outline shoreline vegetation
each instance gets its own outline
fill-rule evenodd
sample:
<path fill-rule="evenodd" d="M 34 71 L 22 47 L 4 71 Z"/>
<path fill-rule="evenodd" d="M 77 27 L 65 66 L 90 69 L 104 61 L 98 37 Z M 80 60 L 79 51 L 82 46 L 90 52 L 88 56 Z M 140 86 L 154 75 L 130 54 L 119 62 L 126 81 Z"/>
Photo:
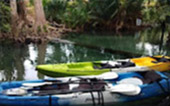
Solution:
<path fill-rule="evenodd" d="M 21 43 L 41 43 L 45 41 L 48 41 L 54 38 L 60 38 L 69 32 L 85 32 L 94 30 L 95 31 L 110 31 L 118 33 L 130 31 L 139 31 L 149 27 L 160 27 L 166 23 L 170 20 L 170 5 L 169 1 L 156 0 L 127 0 L 129 1 L 123 0 L 113 0 L 115 1 L 107 0 L 103 0 L 105 1 L 99 0 L 0 0 L 0 14 L 2 15 L 0 18 L 0 39 L 3 40 L 9 39 Z M 165 25 L 168 30 L 168 24 Z"/>
<path fill-rule="evenodd" d="M 28 0 L 15 0 L 5 1 L 5 0 L 0 2 L 0 9 L 4 16 L 7 16 L 0 19 L 2 23 L 2 28 L 0 31 L 0 39 L 3 40 L 9 39 L 15 42 L 22 43 L 26 43 L 28 44 L 32 42 L 35 43 L 42 43 L 40 42 L 51 40 L 48 38 L 55 37 L 59 37 L 63 34 L 67 32 L 71 32 L 72 30 L 68 28 L 65 27 L 65 25 L 59 24 L 53 24 L 53 25 L 47 20 L 46 19 L 45 14 L 43 9 L 43 5 L 41 0 L 36 0 L 32 1 Z"/>

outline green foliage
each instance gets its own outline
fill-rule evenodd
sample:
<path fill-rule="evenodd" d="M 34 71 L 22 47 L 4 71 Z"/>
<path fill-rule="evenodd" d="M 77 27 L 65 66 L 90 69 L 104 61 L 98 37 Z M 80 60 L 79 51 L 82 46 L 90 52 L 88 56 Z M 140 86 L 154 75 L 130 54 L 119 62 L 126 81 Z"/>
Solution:
<path fill-rule="evenodd" d="M 34 3 L 34 1 L 32 0 L 30 0 L 30 4 L 33 5 Z"/>
<path fill-rule="evenodd" d="M 6 2 L 0 1 L 0 32 L 9 32 L 11 30 L 10 23 L 10 6 L 9 8 L 8 4 L 4 3 Z"/>
<path fill-rule="evenodd" d="M 107 24 L 110 22 L 111 24 L 117 21 L 115 18 L 120 16 L 117 14 L 121 14 L 123 10 L 124 12 L 125 10 L 126 14 L 125 16 L 131 17 L 135 17 L 134 12 L 136 13 L 140 13 L 141 9 L 141 5 L 143 1 L 144 0 L 44 0 L 44 7 L 47 18 L 50 20 L 66 24 L 68 26 L 74 28 L 78 27 L 79 28 L 84 28 L 87 26 L 93 27 L 97 27 L 98 25 L 102 26 Z"/>
<path fill-rule="evenodd" d="M 46 15 L 48 19 L 48 20 L 55 21 L 58 23 L 62 23 L 67 25 L 67 27 L 84 29 L 88 27 L 91 28 L 96 28 L 100 27 L 100 29 L 104 28 L 108 28 L 112 29 L 115 28 L 117 29 L 125 27 L 134 26 L 136 25 L 136 20 L 137 18 L 141 18 L 143 23 L 145 23 L 149 25 L 159 25 L 164 21 L 169 22 L 170 24 L 170 4 L 169 0 L 43 0 Z"/>
<path fill-rule="evenodd" d="M 89 2 L 92 13 L 91 13 L 93 17 L 92 20 L 93 21 L 92 24 L 93 26 L 97 26 L 99 24 L 106 24 L 108 20 L 109 21 L 113 20 L 117 13 L 118 13 L 119 7 L 119 0 L 112 0 L 114 1 L 110 0 L 92 0 Z"/>
<path fill-rule="evenodd" d="M 96 15 L 96 17 L 100 17 L 101 19 L 108 20 L 112 19 L 116 14 L 119 8 L 119 0 L 112 0 L 114 1 L 110 0 L 91 0 L 91 6 L 90 6 L 92 9 L 94 15 Z"/>
<path fill-rule="evenodd" d="M 63 23 L 70 27 L 80 26 L 87 22 L 88 22 L 89 13 L 91 13 L 88 10 L 87 5 L 86 3 L 80 0 L 71 1 L 63 0 L 47 0 L 49 1 L 44 0 L 43 2 L 46 15 L 49 20 L 54 21 L 61 23 Z"/>
<path fill-rule="evenodd" d="M 67 3 L 67 1 L 65 0 L 43 0 L 44 10 L 46 14 L 47 19 L 51 20 L 52 21 L 56 20 L 54 21 L 58 22 L 61 22 L 63 14 L 64 14 L 66 9 Z"/>
<path fill-rule="evenodd" d="M 67 2 L 67 7 L 64 13 L 63 14 L 62 18 L 62 22 L 69 26 L 70 27 L 74 28 L 75 27 L 83 27 L 84 24 L 89 22 L 90 17 L 91 19 L 90 14 L 91 12 L 89 11 L 87 7 L 88 7 L 88 4 L 86 2 L 78 0 L 77 0 L 73 2 L 71 1 L 72 2 Z"/>
<path fill-rule="evenodd" d="M 164 21 L 166 21 L 166 19 L 169 15 L 170 17 L 170 6 L 166 0 L 162 0 L 154 1 L 152 0 L 152 2 L 155 2 L 155 6 L 147 6 L 144 10 L 143 8 L 142 14 L 143 12 L 143 20 L 148 23 L 150 24 L 154 24 L 155 23 L 160 24 Z"/>

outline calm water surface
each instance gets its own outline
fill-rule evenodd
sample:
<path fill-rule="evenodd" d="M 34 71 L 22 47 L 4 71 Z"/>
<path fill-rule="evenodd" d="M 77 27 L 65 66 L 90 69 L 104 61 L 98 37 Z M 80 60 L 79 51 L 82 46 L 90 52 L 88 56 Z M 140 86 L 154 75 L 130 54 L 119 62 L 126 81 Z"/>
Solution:
<path fill-rule="evenodd" d="M 160 39 L 161 32 L 156 29 L 150 29 L 144 31 L 128 34 L 116 35 L 112 33 L 108 34 L 109 33 L 95 34 L 91 33 L 81 34 L 70 34 L 66 39 L 73 42 L 77 44 L 63 43 L 52 42 L 50 43 L 45 43 L 38 45 L 31 44 L 27 45 L 23 45 L 11 43 L 6 41 L 7 42 L 0 42 L 0 80 L 3 81 L 26 80 L 33 80 L 37 79 L 50 78 L 46 76 L 39 73 L 35 70 L 35 66 L 38 64 L 53 63 L 76 62 L 85 61 L 104 60 L 108 60 L 123 59 L 127 58 L 151 55 L 170 55 L 170 48 L 168 48 L 169 44 L 166 43 L 167 39 L 167 34 L 165 33 L 164 39 L 163 43 Z M 147 103 L 149 105 L 151 105 L 151 102 Z M 139 101 L 137 104 L 141 105 Z"/>

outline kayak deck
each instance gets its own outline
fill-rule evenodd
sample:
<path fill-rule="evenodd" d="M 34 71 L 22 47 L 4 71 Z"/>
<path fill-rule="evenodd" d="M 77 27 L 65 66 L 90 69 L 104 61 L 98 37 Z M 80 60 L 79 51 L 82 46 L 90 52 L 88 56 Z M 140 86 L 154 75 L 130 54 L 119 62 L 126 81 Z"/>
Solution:
<path fill-rule="evenodd" d="M 101 85 L 95 88 L 99 88 L 97 89 L 93 89 L 89 91 L 85 89 L 87 91 L 83 91 L 83 89 L 76 91 L 78 92 L 73 92 L 74 91 L 76 90 L 73 88 L 78 87 L 81 85 L 76 86 L 74 85 L 72 88 L 73 91 L 71 92 L 67 92 L 68 90 L 68 85 L 64 88 L 61 87 L 61 85 L 60 85 L 61 91 L 53 89 L 58 87 L 56 85 L 61 84 L 61 80 L 54 79 L 46 80 L 25 81 L 5 82 L 1 83 L 0 90 L 0 105 L 5 105 L 22 106 L 26 106 L 33 105 L 31 106 L 42 105 L 44 102 L 43 106 L 48 106 L 53 105 L 58 106 L 62 106 L 66 105 L 70 106 L 81 105 L 92 105 L 95 103 L 99 103 L 100 99 L 100 103 L 109 104 L 139 100 L 146 98 L 154 97 L 160 95 L 164 95 L 168 93 L 170 89 L 167 84 L 170 83 L 170 80 L 165 80 L 166 76 L 159 72 L 155 73 L 159 74 L 160 78 L 159 82 L 166 91 L 166 92 L 163 91 L 157 82 L 157 81 L 150 82 L 137 85 L 141 89 L 140 93 L 138 90 L 136 94 L 132 96 L 128 94 L 130 90 L 130 94 L 135 93 L 136 93 L 136 91 L 133 92 L 133 89 L 122 86 L 122 88 L 114 88 L 123 80 L 129 78 L 138 78 L 143 79 L 146 77 L 141 73 L 131 72 L 127 73 L 120 73 L 118 78 L 113 79 L 102 82 L 99 83 L 101 84 L 108 83 L 112 85 L 114 87 L 111 89 L 103 89 Z M 6 90 L 13 88 L 20 88 L 25 84 L 32 83 L 35 87 L 36 83 L 42 83 L 44 84 L 46 82 L 53 82 L 53 84 L 49 85 L 48 84 L 43 86 L 38 85 L 38 88 L 36 87 L 27 94 L 21 95 L 5 95 L 3 92 Z M 72 83 L 64 82 L 65 85 L 70 84 Z M 36 91 L 35 94 L 30 93 L 33 91 Z M 123 83 L 127 83 L 125 80 Z M 53 93 L 52 90 L 56 90 Z M 78 83 L 74 83 L 72 84 L 77 84 Z M 37 92 L 37 91 L 41 91 L 42 92 Z M 82 82 L 82 84 L 86 84 L 84 83 Z M 69 88 L 70 90 L 70 85 Z M 86 87 L 87 88 L 87 84 Z"/>

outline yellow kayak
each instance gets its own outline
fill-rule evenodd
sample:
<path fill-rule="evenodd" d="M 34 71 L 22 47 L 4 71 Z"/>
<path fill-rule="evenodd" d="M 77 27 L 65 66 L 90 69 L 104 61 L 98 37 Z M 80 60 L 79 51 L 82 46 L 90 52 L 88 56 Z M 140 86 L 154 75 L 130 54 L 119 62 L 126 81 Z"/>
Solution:
<path fill-rule="evenodd" d="M 166 56 L 155 56 L 151 57 L 144 57 L 131 59 L 132 62 L 136 64 L 136 66 L 144 66 L 149 68 L 150 69 L 160 71 L 165 71 L 170 70 L 170 57 Z"/>

